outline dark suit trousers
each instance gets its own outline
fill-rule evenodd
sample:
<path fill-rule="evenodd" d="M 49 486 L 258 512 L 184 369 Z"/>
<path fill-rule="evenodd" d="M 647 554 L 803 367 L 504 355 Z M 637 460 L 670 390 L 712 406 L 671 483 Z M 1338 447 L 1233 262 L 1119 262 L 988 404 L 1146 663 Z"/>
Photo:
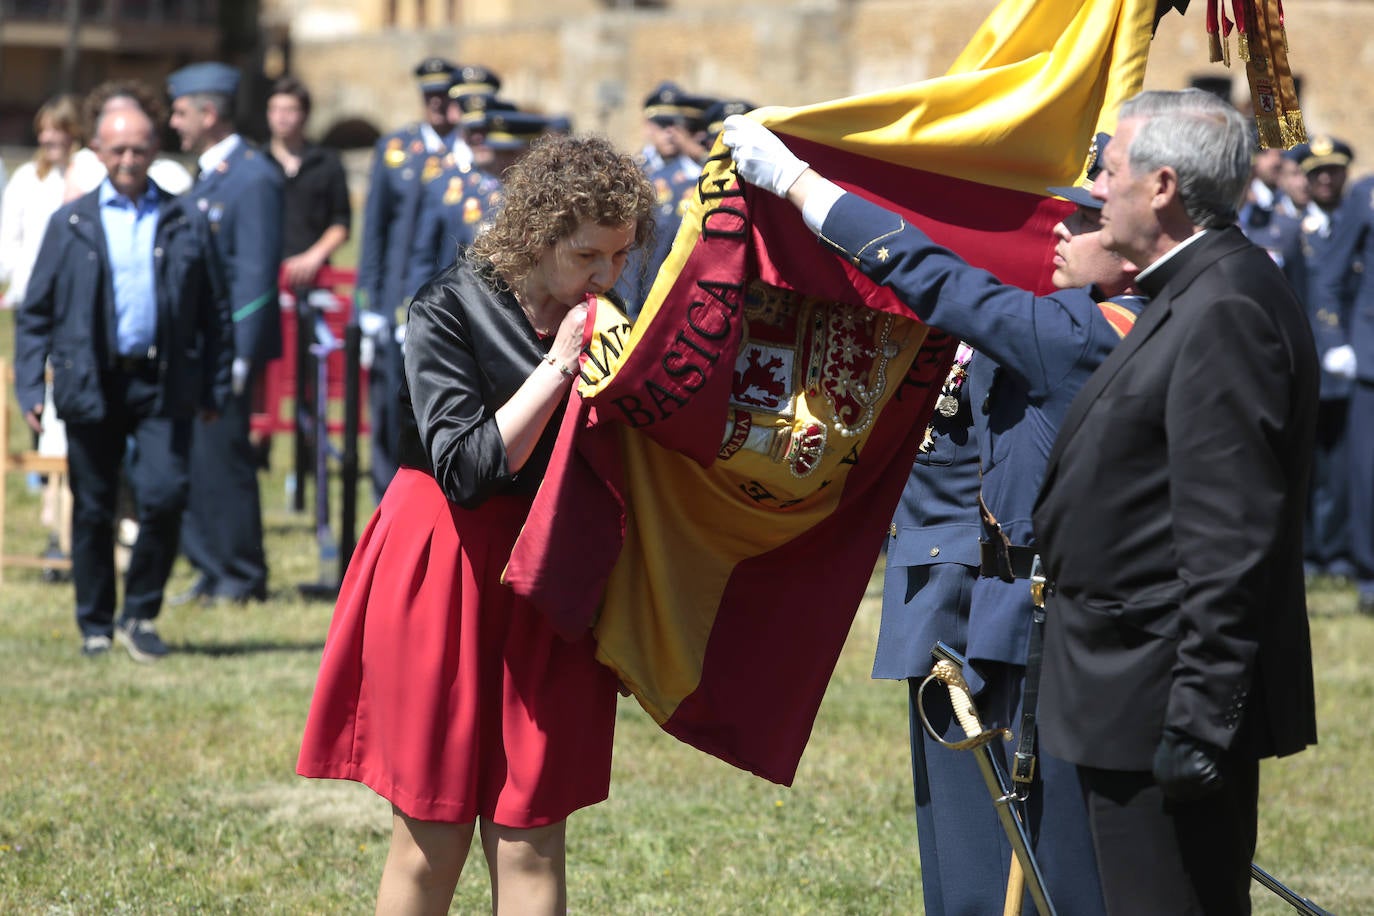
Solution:
<path fill-rule="evenodd" d="M 77 623 L 83 635 L 111 635 L 116 604 L 114 529 L 121 470 L 126 464 L 140 528 L 126 572 L 123 619 L 154 619 L 160 612 L 165 584 L 176 556 L 179 528 L 188 493 L 188 464 L 192 420 L 150 416 L 159 391 L 154 365 L 145 373 L 110 372 L 102 381 L 107 407 L 107 419 L 93 423 L 67 422 L 69 480 L 73 496 L 72 554 Z M 124 458 L 131 439 L 132 447 L 127 463 Z"/>
<path fill-rule="evenodd" d="M 1199 801 L 1183 803 L 1166 800 L 1149 772 L 1119 771 L 1079 767 L 1087 804 L 1107 909 L 1110 916 L 1225 916 L 1250 913 L 1250 865 L 1256 844 L 1259 762 L 1226 755 L 1222 761 L 1223 789 Z"/>
<path fill-rule="evenodd" d="M 193 480 L 181 538 L 182 551 L 201 575 L 200 587 L 205 594 L 236 599 L 265 598 L 267 577 L 256 454 L 249 435 L 254 380 L 241 395 L 228 397 L 221 417 L 209 423 L 196 419 L 190 456 Z"/>

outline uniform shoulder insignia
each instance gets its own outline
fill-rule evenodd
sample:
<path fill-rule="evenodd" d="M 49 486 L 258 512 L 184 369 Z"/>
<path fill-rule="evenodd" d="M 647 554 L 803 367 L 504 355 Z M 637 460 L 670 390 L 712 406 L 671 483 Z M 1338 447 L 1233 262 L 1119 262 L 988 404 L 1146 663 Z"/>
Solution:
<path fill-rule="evenodd" d="M 404 141 L 399 137 L 393 137 L 388 141 L 384 156 L 384 160 L 386 165 L 391 168 L 396 168 L 405 163 L 406 155 L 404 148 Z"/>
<path fill-rule="evenodd" d="M 1097 303 L 1099 309 L 1104 317 L 1120 337 L 1124 338 L 1133 326 L 1136 320 L 1136 314 L 1126 307 L 1114 302 L 1107 301 Z"/>

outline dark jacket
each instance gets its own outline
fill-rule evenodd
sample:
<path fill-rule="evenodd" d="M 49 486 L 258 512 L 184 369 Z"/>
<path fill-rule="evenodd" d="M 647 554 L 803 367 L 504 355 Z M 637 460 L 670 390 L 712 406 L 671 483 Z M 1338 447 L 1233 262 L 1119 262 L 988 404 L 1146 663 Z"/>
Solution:
<path fill-rule="evenodd" d="M 1292 753 L 1315 741 L 1314 695 L 1302 559 L 1302 531 L 1312 453 L 1318 381 L 1315 351 L 1304 310 L 1272 260 L 1233 227 L 1209 232 L 1137 283 L 1152 298 L 1129 335 L 1089 380 L 1071 406 L 1053 448 L 1033 520 L 1056 591 L 1049 600 L 1040 705 L 1041 734 L 1047 752 L 1077 764 L 1106 769 L 1148 771 L 1165 725 L 1219 747 L 1256 757 Z"/>
<path fill-rule="evenodd" d="M 16 317 L 15 391 L 22 409 L 27 411 L 44 400 L 45 359 L 52 358 L 54 403 L 58 416 L 66 422 L 98 422 L 106 417 L 106 401 L 100 376 L 111 368 L 117 355 L 113 284 L 106 240 L 101 221 L 98 189 L 58 209 L 48 224 L 24 301 Z M 207 224 L 186 197 L 172 197 L 159 190 L 159 217 L 154 243 L 154 272 L 157 300 L 157 354 L 161 392 L 155 415 L 187 418 L 200 408 L 219 410 L 228 396 L 233 348 L 228 302 L 214 259 Z"/>
<path fill-rule="evenodd" d="M 432 473 L 448 500 L 471 509 L 495 494 L 533 496 L 547 468 L 565 405 L 561 403 L 547 424 L 536 447 L 519 472 L 511 472 L 494 414 L 524 383 L 550 348 L 554 338 L 540 339 L 511 293 L 497 291 L 463 258 L 418 290 L 410 305 L 404 357 L 405 377 L 401 393 L 400 464 Z"/>

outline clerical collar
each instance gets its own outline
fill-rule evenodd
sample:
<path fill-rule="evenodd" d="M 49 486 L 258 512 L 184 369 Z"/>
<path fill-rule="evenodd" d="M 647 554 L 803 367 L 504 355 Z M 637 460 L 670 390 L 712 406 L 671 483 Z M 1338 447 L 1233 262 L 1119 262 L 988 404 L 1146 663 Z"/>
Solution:
<path fill-rule="evenodd" d="M 1168 261 L 1172 259 L 1180 252 L 1207 234 L 1211 230 L 1203 229 L 1179 243 L 1147 267 L 1139 271 L 1136 277 L 1136 285 L 1147 279 Z"/>

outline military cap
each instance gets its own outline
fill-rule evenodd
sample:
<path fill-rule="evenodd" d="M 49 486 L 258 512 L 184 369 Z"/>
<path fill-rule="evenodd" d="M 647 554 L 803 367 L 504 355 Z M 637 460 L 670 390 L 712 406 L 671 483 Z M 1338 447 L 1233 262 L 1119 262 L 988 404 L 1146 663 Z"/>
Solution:
<path fill-rule="evenodd" d="M 716 101 L 704 111 L 705 130 L 713 138 L 723 130 L 723 122 L 726 117 L 745 114 L 757 107 L 750 102 L 738 99 Z"/>
<path fill-rule="evenodd" d="M 1308 173 L 1325 166 L 1347 167 L 1353 159 L 1353 152 L 1350 146 L 1341 140 L 1325 135 L 1315 135 L 1309 142 L 1300 144 L 1285 152 L 1285 157 L 1297 162 L 1304 172 Z"/>
<path fill-rule="evenodd" d="M 189 65 L 170 74 L 167 79 L 168 93 L 173 100 L 186 95 L 208 93 L 234 96 L 237 92 L 241 74 L 237 68 L 218 62 L 203 62 Z"/>
<path fill-rule="evenodd" d="M 492 70 L 479 65 L 467 65 L 456 69 L 447 90 L 450 98 L 459 99 L 469 95 L 494 96 L 501 86 L 501 80 Z"/>
<path fill-rule="evenodd" d="M 1091 195 L 1090 190 L 1102 168 L 1103 156 L 1111 137 L 1110 133 L 1098 132 L 1090 146 L 1086 163 L 1084 180 L 1078 185 L 1050 187 L 1046 189 L 1050 194 L 1067 199 L 1076 205 L 1101 210 L 1102 202 Z"/>
<path fill-rule="evenodd" d="M 514 111 L 489 111 L 486 125 L 485 144 L 490 148 L 496 150 L 512 150 L 523 149 L 548 128 L 548 120 L 544 115 L 516 110 Z"/>
<path fill-rule="evenodd" d="M 460 97 L 455 101 L 460 109 L 458 124 L 464 129 L 484 129 L 491 113 L 515 111 L 517 107 L 514 103 L 492 96 L 474 94 Z"/>
<path fill-rule="evenodd" d="M 699 126 L 703 123 L 704 109 L 710 101 L 689 94 L 676 84 L 666 80 L 657 86 L 644 101 L 644 117 L 665 126 L 675 123 L 692 122 Z"/>
<path fill-rule="evenodd" d="M 436 57 L 428 57 L 415 66 L 414 73 L 421 91 L 426 94 L 441 94 L 447 91 L 458 68 L 450 62 L 442 58 Z"/>

